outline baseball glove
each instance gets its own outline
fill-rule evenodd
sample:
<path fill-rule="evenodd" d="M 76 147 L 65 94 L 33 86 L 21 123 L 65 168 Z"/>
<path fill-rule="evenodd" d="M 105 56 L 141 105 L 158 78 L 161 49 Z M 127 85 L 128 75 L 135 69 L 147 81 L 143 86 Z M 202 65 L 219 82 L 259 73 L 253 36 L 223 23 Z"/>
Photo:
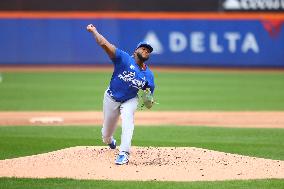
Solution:
<path fill-rule="evenodd" d="M 145 89 L 147 90 L 143 90 L 141 97 L 142 97 L 143 102 L 141 107 L 145 107 L 144 106 L 149 109 L 152 107 L 155 102 L 154 101 L 153 95 L 152 94 L 149 88 Z"/>

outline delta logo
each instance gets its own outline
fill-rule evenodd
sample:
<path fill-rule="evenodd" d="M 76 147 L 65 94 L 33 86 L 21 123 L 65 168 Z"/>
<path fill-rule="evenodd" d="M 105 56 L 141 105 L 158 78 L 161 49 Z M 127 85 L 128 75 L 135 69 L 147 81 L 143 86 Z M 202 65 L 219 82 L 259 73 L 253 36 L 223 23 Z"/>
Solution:
<path fill-rule="evenodd" d="M 233 54 L 236 53 L 244 53 L 242 54 L 251 53 L 258 54 L 260 51 L 259 43 L 254 33 L 251 32 L 243 33 L 235 31 L 219 33 L 213 31 L 208 33 L 203 31 L 194 31 L 186 33 L 179 31 L 172 31 L 168 33 L 167 40 L 163 39 L 162 43 L 158 35 L 153 31 L 149 31 L 145 36 L 144 40 L 149 42 L 153 48 L 153 54 L 163 54 L 166 50 L 172 53 L 178 53 L 189 52 L 198 54 L 207 53 L 219 54 L 221 53 L 228 52 Z"/>

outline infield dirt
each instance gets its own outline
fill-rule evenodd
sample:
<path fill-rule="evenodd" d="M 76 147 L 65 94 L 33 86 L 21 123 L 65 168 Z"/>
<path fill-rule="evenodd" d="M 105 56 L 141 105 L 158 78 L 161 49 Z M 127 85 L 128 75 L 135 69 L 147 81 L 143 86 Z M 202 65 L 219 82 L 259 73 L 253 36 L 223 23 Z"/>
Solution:
<path fill-rule="evenodd" d="M 202 126 L 229 127 L 274 128 L 284 128 L 284 112 L 221 112 L 215 111 L 209 112 L 197 111 L 199 112 L 181 111 L 183 112 L 173 111 L 168 112 L 166 111 L 159 112 L 147 111 L 138 111 L 135 115 L 135 125 L 144 126 Z M 47 125 L 53 126 L 84 125 L 96 125 L 101 126 L 103 122 L 103 116 L 102 112 L 97 112 L 88 111 L 84 112 L 0 112 L 0 126 L 30 125 L 41 126 Z M 51 120 L 57 118 L 54 120 L 63 120 L 59 122 Z M 51 121 L 42 121 L 49 119 Z M 37 120 L 39 121 L 32 121 Z"/>
<path fill-rule="evenodd" d="M 118 152 L 117 150 L 111 150 L 105 147 L 97 147 L 84 146 L 80 147 L 74 147 L 48 153 L 0 161 L 0 177 L 7 177 L 42 178 L 59 178 L 90 179 L 117 180 L 142 180 L 179 181 L 191 181 L 247 179 L 284 178 L 284 161 L 263 159 L 220 152 L 198 148 L 194 148 L 152 147 L 145 148 L 139 147 L 132 147 L 130 160 L 129 164 L 120 166 L 114 164 L 114 159 Z"/>

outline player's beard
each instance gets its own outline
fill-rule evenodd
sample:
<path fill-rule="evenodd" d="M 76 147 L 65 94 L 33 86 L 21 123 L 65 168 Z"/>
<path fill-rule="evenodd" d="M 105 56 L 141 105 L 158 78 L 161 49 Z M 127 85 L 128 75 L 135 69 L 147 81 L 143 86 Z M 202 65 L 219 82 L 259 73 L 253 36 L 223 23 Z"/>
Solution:
<path fill-rule="evenodd" d="M 141 53 L 137 52 L 137 57 L 138 57 L 140 61 L 144 62 L 148 60 L 149 58 L 149 56 L 145 58 L 146 57 L 143 57 Z"/>

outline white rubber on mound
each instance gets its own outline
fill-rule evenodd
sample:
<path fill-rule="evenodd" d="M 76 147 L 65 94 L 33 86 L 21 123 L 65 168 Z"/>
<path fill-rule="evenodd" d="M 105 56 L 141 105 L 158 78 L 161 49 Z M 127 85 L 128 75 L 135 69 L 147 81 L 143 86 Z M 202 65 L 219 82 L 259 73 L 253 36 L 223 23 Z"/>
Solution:
<path fill-rule="evenodd" d="M 61 117 L 34 117 L 29 120 L 31 122 L 29 123 L 38 124 L 50 124 L 63 123 L 64 121 L 65 120 Z"/>

